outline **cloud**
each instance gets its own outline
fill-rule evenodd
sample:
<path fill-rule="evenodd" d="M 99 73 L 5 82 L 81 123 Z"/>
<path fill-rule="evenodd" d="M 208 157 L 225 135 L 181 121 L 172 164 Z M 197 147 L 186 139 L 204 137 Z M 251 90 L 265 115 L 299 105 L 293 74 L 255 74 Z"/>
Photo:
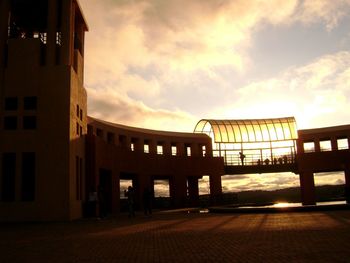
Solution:
<path fill-rule="evenodd" d="M 322 21 L 329 30 L 334 29 L 342 18 L 346 16 L 350 1 L 303 1 L 291 0 L 287 1 L 269 0 L 252 1 L 238 0 L 231 1 L 213 0 L 172 0 L 162 1 L 154 0 L 144 1 L 80 0 L 91 31 L 86 35 L 85 70 L 85 83 L 90 95 L 88 109 L 90 115 L 112 121 L 155 129 L 165 127 L 172 129 L 175 123 L 182 126 L 181 130 L 191 130 L 198 119 L 179 110 L 205 115 L 211 111 L 215 100 L 226 107 L 229 100 L 234 101 L 236 110 L 232 116 L 245 116 L 264 117 L 265 109 L 269 109 L 269 117 L 293 114 L 296 110 L 311 112 L 324 106 L 326 115 L 336 111 L 333 107 L 340 100 L 346 101 L 343 91 L 336 94 L 329 90 L 320 91 L 317 96 L 305 96 L 312 102 L 310 107 L 301 106 L 298 100 L 290 100 L 297 95 L 290 90 L 282 91 L 285 87 L 301 87 L 311 89 L 327 84 L 327 79 L 331 78 L 334 66 L 325 62 L 322 66 L 309 64 L 310 68 L 298 68 L 302 72 L 288 71 L 291 76 L 282 76 L 246 86 L 237 92 L 237 87 L 232 88 L 231 79 L 227 79 L 224 75 L 245 74 L 253 62 L 248 54 L 252 48 L 252 35 L 261 28 L 273 25 L 287 28 L 292 24 L 298 23 L 309 25 Z M 269 95 L 269 100 L 262 102 L 256 98 L 247 103 L 246 98 L 254 92 L 263 96 Z M 342 80 L 349 81 L 349 74 L 343 73 Z M 106 93 L 103 99 L 100 93 Z M 247 114 L 247 105 L 251 113 Z M 190 126 L 188 120 L 194 120 Z M 333 100 L 326 99 L 331 95 Z M 308 74 L 314 76 L 309 79 Z"/>
<path fill-rule="evenodd" d="M 180 131 L 184 129 L 188 131 L 193 129 L 193 124 L 195 121 L 194 117 L 186 113 L 179 110 L 174 111 L 160 110 L 155 110 L 148 107 L 141 102 L 132 100 L 126 96 L 121 95 L 113 89 L 105 89 L 101 91 L 97 91 L 93 89 L 87 88 L 88 93 L 89 115 L 108 121 L 121 123 L 125 125 L 133 125 L 137 123 L 139 127 L 152 127 L 153 129 L 157 129 L 173 131 Z"/>
<path fill-rule="evenodd" d="M 339 20 L 345 16 L 348 15 L 347 12 L 350 6 L 350 0 L 337 0 L 333 1 L 325 0 L 305 0 L 300 2 L 300 7 L 296 14 L 295 19 L 300 21 L 306 24 L 311 24 L 318 20 L 314 18 L 320 18 L 324 23 L 327 29 L 327 30 L 331 30 L 335 28 L 338 24 Z"/>
<path fill-rule="evenodd" d="M 297 120 L 298 128 L 309 128 L 313 127 L 324 126 L 324 120 L 328 120 L 328 126 L 344 124 L 344 120 L 350 119 L 350 113 L 343 110 L 350 107 L 350 87 L 349 83 L 350 77 L 350 52 L 343 51 L 333 54 L 324 56 L 304 66 L 290 68 L 273 78 L 257 81 L 249 84 L 238 89 L 232 96 L 236 98 L 234 105 L 228 104 L 213 111 L 213 117 L 218 116 L 223 116 L 220 118 L 242 118 L 239 116 L 245 116 L 245 118 L 260 118 L 290 116 L 295 116 Z"/>

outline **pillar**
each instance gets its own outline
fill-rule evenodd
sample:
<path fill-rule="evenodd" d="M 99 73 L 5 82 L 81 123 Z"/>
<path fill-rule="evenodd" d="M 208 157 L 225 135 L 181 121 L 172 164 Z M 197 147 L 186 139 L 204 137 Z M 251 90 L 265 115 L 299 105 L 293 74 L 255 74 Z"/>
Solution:
<path fill-rule="evenodd" d="M 186 176 L 185 176 L 181 174 L 175 174 L 177 175 L 173 176 L 169 179 L 170 195 L 172 206 L 177 207 L 183 207 L 186 205 L 187 193 Z"/>
<path fill-rule="evenodd" d="M 301 191 L 301 196 L 302 204 L 305 205 L 314 205 L 316 204 L 315 199 L 316 201 L 315 194 L 314 176 L 312 172 L 303 172 L 299 174 L 300 183 Z"/>
<path fill-rule="evenodd" d="M 199 190 L 198 181 L 198 177 L 193 176 L 189 176 L 187 179 L 188 185 L 188 191 L 189 201 L 191 206 L 198 206 L 199 202 Z"/>
<path fill-rule="evenodd" d="M 213 175 L 209 175 L 210 187 L 210 201 L 211 205 L 214 205 L 219 203 L 221 199 L 222 195 L 221 174 L 214 174 Z"/>
<path fill-rule="evenodd" d="M 144 202 L 143 195 L 146 188 L 147 188 L 153 192 L 154 192 L 154 182 L 150 176 L 146 174 L 138 174 L 137 179 L 138 177 L 138 185 L 137 190 L 135 187 L 135 198 L 137 198 L 138 208 L 143 209 Z"/>
<path fill-rule="evenodd" d="M 347 165 L 345 171 L 344 170 L 345 178 L 345 197 L 347 204 L 350 204 L 350 165 Z"/>

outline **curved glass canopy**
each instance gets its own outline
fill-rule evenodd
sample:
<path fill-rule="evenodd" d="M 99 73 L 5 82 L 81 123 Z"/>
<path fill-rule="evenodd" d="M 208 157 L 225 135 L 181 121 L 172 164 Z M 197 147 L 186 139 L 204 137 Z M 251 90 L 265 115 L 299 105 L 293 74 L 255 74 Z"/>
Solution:
<path fill-rule="evenodd" d="M 204 133 L 210 136 L 213 140 L 213 151 L 214 155 L 224 157 L 226 163 L 230 163 L 234 165 L 243 165 L 247 164 L 251 165 L 258 164 L 282 164 L 288 162 L 294 162 L 295 149 L 296 145 L 297 133 L 296 122 L 294 117 L 284 117 L 286 118 L 262 119 L 230 120 L 223 120 L 203 119 L 198 122 L 194 130 L 195 133 Z"/>

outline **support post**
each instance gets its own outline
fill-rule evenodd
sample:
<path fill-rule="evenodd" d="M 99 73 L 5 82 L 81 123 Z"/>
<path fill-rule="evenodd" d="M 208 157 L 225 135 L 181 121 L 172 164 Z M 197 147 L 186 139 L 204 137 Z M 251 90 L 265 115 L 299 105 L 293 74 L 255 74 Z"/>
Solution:
<path fill-rule="evenodd" d="M 188 185 L 188 192 L 190 204 L 192 206 L 198 206 L 199 204 L 199 190 L 198 181 L 198 177 L 193 176 L 189 176 L 187 179 Z"/>
<path fill-rule="evenodd" d="M 212 174 L 214 175 L 209 175 L 210 187 L 210 201 L 211 205 L 214 205 L 219 204 L 220 201 L 222 196 L 221 176 L 220 174 Z"/>
<path fill-rule="evenodd" d="M 301 190 L 301 194 L 302 204 L 305 205 L 314 205 L 316 204 L 315 199 L 316 201 L 315 194 L 315 189 L 314 180 L 314 176 L 312 172 L 303 172 L 299 174 L 300 184 Z"/>
<path fill-rule="evenodd" d="M 347 204 L 350 204 L 350 165 L 346 165 L 345 172 L 344 170 L 345 178 L 345 197 Z"/>
<path fill-rule="evenodd" d="M 169 179 L 170 195 L 172 206 L 177 207 L 184 207 L 186 203 L 187 191 L 186 178 L 187 177 L 181 174 L 177 174 L 176 176 L 173 176 Z"/>

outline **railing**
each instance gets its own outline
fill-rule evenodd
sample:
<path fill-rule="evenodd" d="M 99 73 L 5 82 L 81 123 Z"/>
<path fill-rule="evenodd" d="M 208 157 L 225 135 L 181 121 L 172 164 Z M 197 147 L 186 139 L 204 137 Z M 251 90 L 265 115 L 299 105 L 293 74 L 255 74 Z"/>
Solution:
<path fill-rule="evenodd" d="M 289 151 L 282 154 L 273 153 L 266 154 L 268 153 L 252 154 L 244 153 L 244 157 L 236 150 L 213 150 L 214 156 L 219 156 L 224 157 L 224 161 L 226 166 L 235 166 L 244 165 L 248 166 L 257 165 L 275 165 L 294 164 L 296 160 L 296 155 L 293 147 L 291 147 Z"/>

